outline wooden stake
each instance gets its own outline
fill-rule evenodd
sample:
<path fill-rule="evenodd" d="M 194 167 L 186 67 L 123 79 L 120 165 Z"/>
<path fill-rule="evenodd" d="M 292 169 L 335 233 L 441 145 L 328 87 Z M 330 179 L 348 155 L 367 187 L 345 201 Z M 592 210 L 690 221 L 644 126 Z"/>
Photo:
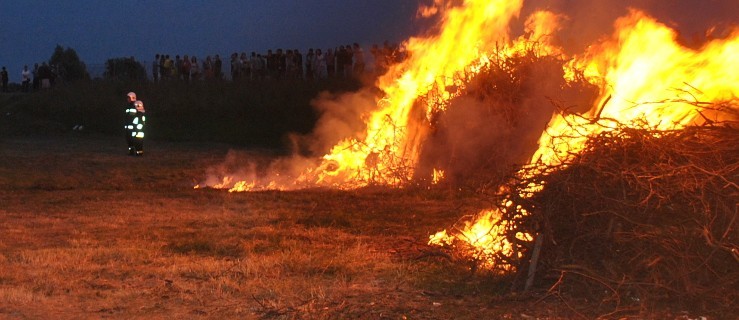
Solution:
<path fill-rule="evenodd" d="M 533 284 L 541 248 L 543 239 L 543 234 L 540 234 L 536 237 L 534 247 L 530 261 L 527 278 L 525 285 L 524 292 L 528 292 Z"/>

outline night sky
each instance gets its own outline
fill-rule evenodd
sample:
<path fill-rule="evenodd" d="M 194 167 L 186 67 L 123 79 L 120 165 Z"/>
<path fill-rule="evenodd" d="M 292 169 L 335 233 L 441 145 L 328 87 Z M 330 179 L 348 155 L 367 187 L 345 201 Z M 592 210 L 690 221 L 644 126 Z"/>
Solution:
<path fill-rule="evenodd" d="M 74 49 L 93 74 L 102 72 L 102 66 L 107 59 L 132 56 L 143 62 L 151 61 L 156 53 L 197 55 L 201 59 L 208 55 L 219 54 L 225 58 L 233 52 L 264 52 L 268 49 L 298 49 L 305 53 L 309 47 L 326 48 L 357 42 L 364 46 L 385 41 L 398 42 L 420 33 L 427 22 L 414 17 L 420 2 L 429 4 L 430 0 L 213 0 L 171 0 L 75 0 L 53 1 L 31 0 L 3 0 L 0 4 L 0 66 L 8 67 L 11 82 L 19 82 L 22 66 L 49 60 L 57 44 Z M 626 12 L 626 5 L 641 7 L 673 27 L 684 28 L 686 33 L 696 33 L 716 23 L 739 23 L 739 0 L 620 0 L 616 1 L 568 0 L 533 0 L 524 2 L 524 15 L 534 7 L 543 7 L 566 13 L 575 18 L 574 28 L 580 34 L 593 38 L 612 24 L 612 19 Z"/>
<path fill-rule="evenodd" d="M 50 58 L 57 44 L 74 49 L 92 73 L 101 68 L 107 59 L 132 56 L 141 61 L 151 61 L 156 53 L 197 55 L 201 59 L 208 55 L 220 54 L 222 58 L 233 52 L 264 52 L 268 49 L 298 49 L 305 53 L 309 47 L 331 48 L 356 42 L 366 45 L 385 41 L 400 42 L 414 33 L 414 22 L 418 0 L 264 0 L 254 1 L 232 0 L 179 0 L 175 1 L 157 0 L 83 0 L 46 1 L 36 0 L 2 0 L 0 4 L 0 65 L 8 68 L 11 82 L 18 82 L 23 65 L 46 61 Z"/>

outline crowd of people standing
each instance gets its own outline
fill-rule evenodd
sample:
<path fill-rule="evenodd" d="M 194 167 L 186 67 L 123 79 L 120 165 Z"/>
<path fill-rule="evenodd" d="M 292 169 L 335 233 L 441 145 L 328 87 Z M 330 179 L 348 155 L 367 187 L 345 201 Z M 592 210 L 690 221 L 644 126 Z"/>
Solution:
<path fill-rule="evenodd" d="M 24 65 L 21 73 L 21 90 L 24 92 L 30 92 L 31 90 L 44 89 L 50 88 L 54 83 L 58 75 L 58 69 L 44 62 L 40 64 L 36 63 L 33 69 L 29 69 L 28 65 Z M 9 73 L 4 65 L 0 70 L 0 83 L 2 92 L 9 92 Z"/>
<path fill-rule="evenodd" d="M 200 59 L 194 55 L 181 55 L 156 54 L 150 66 L 151 78 L 155 82 L 177 79 L 188 81 L 228 80 L 239 81 L 297 79 L 309 80 L 316 79 L 361 77 L 369 73 L 376 75 L 384 74 L 388 66 L 402 60 L 402 51 L 399 46 L 385 42 L 382 46 L 372 45 L 369 57 L 358 43 L 343 45 L 328 49 L 310 48 L 304 53 L 297 49 L 271 49 L 264 53 L 252 52 L 250 54 L 233 52 L 228 58 L 224 59 L 218 54 Z M 32 68 L 25 64 L 20 72 L 21 78 L 20 87 L 9 89 L 9 72 L 4 66 L 0 70 L 0 91 L 5 92 L 18 90 L 28 92 L 52 87 L 63 74 L 57 66 L 43 62 L 34 64 Z"/>
<path fill-rule="evenodd" d="M 156 82 L 164 80 L 177 79 L 188 81 L 207 80 L 221 80 L 229 77 L 232 81 L 276 79 L 321 79 L 339 77 L 348 78 L 361 76 L 369 71 L 366 65 L 366 57 L 363 48 L 357 43 L 350 45 L 343 45 L 325 50 L 309 48 L 305 54 L 296 49 L 284 49 L 268 50 L 265 54 L 254 52 L 249 53 L 243 52 L 239 53 L 235 52 L 230 55 L 227 66 L 218 54 L 199 60 L 196 56 L 184 55 L 177 55 L 173 57 L 168 54 L 156 54 L 151 65 L 152 78 Z M 399 49 L 396 45 L 391 45 L 386 42 L 383 46 L 373 45 L 370 51 L 372 58 L 372 72 L 379 74 L 383 73 L 387 67 L 400 59 Z M 227 67 L 229 73 L 224 72 Z"/>

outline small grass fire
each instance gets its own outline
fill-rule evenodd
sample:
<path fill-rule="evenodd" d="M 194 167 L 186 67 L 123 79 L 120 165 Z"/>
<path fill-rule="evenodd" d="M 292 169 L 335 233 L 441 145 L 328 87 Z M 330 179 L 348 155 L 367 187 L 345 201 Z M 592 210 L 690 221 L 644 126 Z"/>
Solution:
<path fill-rule="evenodd" d="M 567 54 L 556 39 L 565 16 L 551 11 L 538 11 L 526 18 L 524 34 L 514 38 L 509 30 L 521 12 L 523 1 L 468 0 L 457 6 L 442 0 L 418 13 L 438 16 L 438 33 L 410 39 L 404 44 L 406 59 L 392 67 L 376 81 L 376 89 L 330 99 L 319 106 L 354 102 L 361 124 L 351 136 L 338 139 L 321 158 L 295 157 L 274 161 L 262 174 L 250 169 L 239 174 L 217 172 L 200 186 L 236 191 L 293 189 L 319 187 L 354 189 L 374 185 L 404 188 L 422 185 L 473 186 L 499 205 L 478 212 L 476 218 L 430 236 L 429 243 L 451 249 L 454 255 L 479 262 L 476 267 L 514 276 L 517 285 L 528 290 L 534 282 L 550 284 L 551 296 L 568 290 L 598 298 L 617 309 L 631 302 L 654 303 L 668 296 L 689 303 L 728 304 L 737 299 L 739 253 L 736 203 L 739 198 L 739 131 L 735 122 L 739 113 L 739 75 L 734 66 L 739 65 L 739 28 L 693 48 L 680 43 L 675 30 L 636 9 L 615 21 L 613 35 L 588 47 L 582 54 Z M 344 116 L 328 106 L 322 109 L 328 115 L 308 140 L 326 145 L 328 131 Z"/>

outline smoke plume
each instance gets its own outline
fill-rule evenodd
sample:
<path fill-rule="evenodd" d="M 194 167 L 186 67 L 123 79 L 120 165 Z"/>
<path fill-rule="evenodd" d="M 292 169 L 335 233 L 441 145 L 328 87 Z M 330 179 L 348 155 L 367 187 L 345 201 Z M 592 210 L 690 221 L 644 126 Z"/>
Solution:
<path fill-rule="evenodd" d="M 627 14 L 629 8 L 635 8 L 645 12 L 678 32 L 683 42 L 688 45 L 698 46 L 708 39 L 725 36 L 730 27 L 739 23 L 739 5 L 733 0 L 674 0 L 670 1 L 654 0 L 607 0 L 601 1 L 579 0 L 530 0 L 524 2 L 521 17 L 524 18 L 535 11 L 544 9 L 563 14 L 568 17 L 558 37 L 563 47 L 571 54 L 582 53 L 586 47 L 613 32 L 613 21 Z"/>

